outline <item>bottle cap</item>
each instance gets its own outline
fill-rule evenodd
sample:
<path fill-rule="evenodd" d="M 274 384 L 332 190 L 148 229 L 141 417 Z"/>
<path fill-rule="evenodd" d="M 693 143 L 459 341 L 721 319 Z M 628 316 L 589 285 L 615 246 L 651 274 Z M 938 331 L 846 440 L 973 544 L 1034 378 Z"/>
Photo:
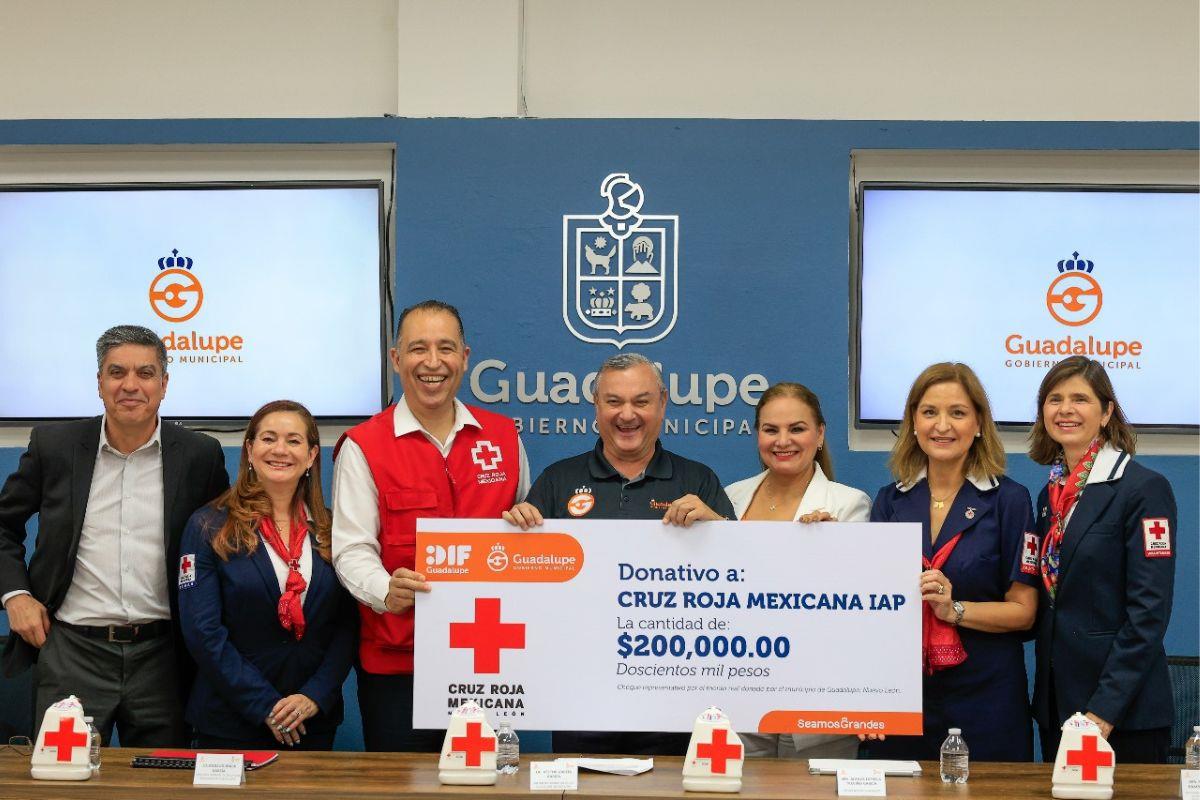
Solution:
<path fill-rule="evenodd" d="M 961 735 L 961 728 L 950 728 L 948 732 L 950 736 L 951 734 L 956 736 Z"/>
<path fill-rule="evenodd" d="M 1193 729 L 1195 733 L 1200 734 L 1200 725 L 1196 725 Z"/>
<path fill-rule="evenodd" d="M 83 719 L 85 723 L 93 723 L 94 721 L 94 717 L 90 716 L 84 716 Z M 1200 726 L 1198 726 L 1198 729 L 1200 729 Z"/>

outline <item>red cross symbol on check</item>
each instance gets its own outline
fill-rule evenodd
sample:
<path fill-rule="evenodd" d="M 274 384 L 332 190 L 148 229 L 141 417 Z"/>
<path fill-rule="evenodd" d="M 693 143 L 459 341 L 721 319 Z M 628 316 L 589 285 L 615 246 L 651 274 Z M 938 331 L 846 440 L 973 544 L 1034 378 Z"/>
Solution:
<path fill-rule="evenodd" d="M 1098 737 L 1094 735 L 1082 735 L 1082 750 L 1068 750 L 1066 762 L 1069 765 L 1082 767 L 1081 779 L 1085 781 L 1098 781 L 1098 767 L 1102 766 L 1109 767 L 1113 766 L 1113 757 L 1111 752 L 1099 752 L 1097 743 Z"/>
<path fill-rule="evenodd" d="M 475 622 L 450 622 L 450 648 L 470 648 L 474 650 L 474 673 L 500 673 L 500 649 L 525 649 L 525 625 L 521 623 L 500 623 L 500 598 L 475 598 Z"/>
<path fill-rule="evenodd" d="M 44 747 L 54 746 L 57 750 L 56 760 L 60 762 L 72 762 L 73 750 L 77 747 L 87 747 L 89 743 L 89 736 L 83 732 L 74 732 L 74 718 L 67 716 L 60 717 L 58 730 L 47 732 L 44 738 Z"/>
<path fill-rule="evenodd" d="M 1169 531 L 1162 523 L 1162 520 L 1154 520 L 1153 525 L 1148 530 L 1149 533 L 1154 535 L 1156 540 L 1161 540 L 1164 535 Z"/>
<path fill-rule="evenodd" d="M 467 733 L 466 737 L 451 737 L 451 744 L 452 752 L 461 752 L 465 754 L 465 765 L 469 767 L 476 767 L 481 766 L 481 757 L 483 752 L 496 752 L 496 740 L 492 737 L 485 737 L 481 735 L 482 726 L 481 722 L 466 722 Z"/>
<path fill-rule="evenodd" d="M 742 746 L 727 743 L 728 730 L 721 728 L 717 728 L 712 730 L 713 736 L 711 743 L 698 743 L 697 748 L 697 758 L 709 758 L 711 762 L 711 772 L 724 775 L 727 771 L 727 760 L 742 758 Z"/>

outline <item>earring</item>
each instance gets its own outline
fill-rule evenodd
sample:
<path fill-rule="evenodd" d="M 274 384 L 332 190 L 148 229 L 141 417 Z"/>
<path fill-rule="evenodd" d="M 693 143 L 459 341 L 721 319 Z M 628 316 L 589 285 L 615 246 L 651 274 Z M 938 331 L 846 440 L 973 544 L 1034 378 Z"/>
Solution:
<path fill-rule="evenodd" d="M 978 432 L 975 434 L 975 438 L 981 438 L 981 432 L 976 431 Z"/>
<path fill-rule="evenodd" d="M 823 449 L 823 445 L 818 445 L 817 450 L 818 452 L 822 450 Z"/>
<path fill-rule="evenodd" d="M 310 477 L 310 468 L 306 468 L 306 471 L 304 475 L 305 479 Z"/>

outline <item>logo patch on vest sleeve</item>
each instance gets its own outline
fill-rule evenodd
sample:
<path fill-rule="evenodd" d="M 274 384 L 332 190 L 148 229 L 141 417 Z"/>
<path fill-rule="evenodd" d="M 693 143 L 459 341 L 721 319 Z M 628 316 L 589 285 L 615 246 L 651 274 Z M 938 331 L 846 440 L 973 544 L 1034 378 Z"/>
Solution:
<path fill-rule="evenodd" d="M 195 554 L 183 554 L 180 559 L 178 582 L 178 589 L 185 589 L 193 587 L 196 581 Z"/>
<path fill-rule="evenodd" d="M 1142 522 L 1144 539 L 1145 557 L 1150 558 L 1170 558 L 1172 554 L 1170 538 L 1169 522 L 1167 518 L 1144 518 Z"/>
<path fill-rule="evenodd" d="M 1035 533 L 1029 532 L 1025 532 L 1021 558 L 1021 573 L 1029 575 L 1038 575 L 1038 566 L 1039 544 L 1038 537 Z"/>

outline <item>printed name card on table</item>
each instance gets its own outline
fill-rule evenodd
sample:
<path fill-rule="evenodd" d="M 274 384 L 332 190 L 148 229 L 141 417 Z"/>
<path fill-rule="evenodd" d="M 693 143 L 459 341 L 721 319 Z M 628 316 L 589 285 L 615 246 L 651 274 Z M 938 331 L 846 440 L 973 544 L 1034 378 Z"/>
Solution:
<path fill-rule="evenodd" d="M 197 753 L 193 785 L 218 786 L 238 786 L 245 783 L 245 769 L 244 756 L 240 754 L 217 754 Z"/>
<path fill-rule="evenodd" d="M 558 762 L 535 762 L 530 763 L 530 790 L 536 790 L 573 791 L 578 790 L 578 767 L 574 764 Z"/>
<path fill-rule="evenodd" d="M 886 797 L 884 770 L 876 768 L 853 768 L 851 769 L 838 769 L 837 774 L 838 797 Z"/>
<path fill-rule="evenodd" d="M 1183 769 L 1180 774 L 1181 792 L 1181 796 L 1182 800 L 1200 800 L 1200 770 L 1193 770 Z"/>

